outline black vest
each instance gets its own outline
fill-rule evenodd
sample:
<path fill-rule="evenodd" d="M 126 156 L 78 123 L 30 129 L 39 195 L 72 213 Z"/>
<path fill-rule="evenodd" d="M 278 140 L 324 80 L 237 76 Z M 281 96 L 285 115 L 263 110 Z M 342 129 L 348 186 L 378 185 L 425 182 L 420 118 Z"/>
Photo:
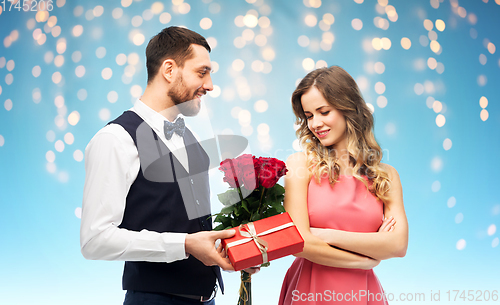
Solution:
<path fill-rule="evenodd" d="M 144 229 L 161 233 L 168 232 L 194 233 L 199 231 L 212 229 L 212 224 L 208 214 L 210 209 L 208 178 L 209 158 L 190 131 L 186 127 L 184 138 L 189 164 L 189 175 L 179 162 L 162 141 L 157 138 L 153 130 L 133 111 L 127 111 L 110 123 L 119 124 L 129 133 L 138 149 L 141 166 L 136 179 L 131 186 L 126 199 L 126 205 L 122 222 L 119 227 L 134 231 L 140 231 Z M 125 262 L 122 284 L 124 290 L 132 290 L 148 292 L 210 296 L 216 284 L 217 277 L 223 290 L 219 267 L 208 267 L 191 255 L 190 258 L 169 263 L 143 262 Z M 144 132 L 140 134 L 137 129 L 145 127 L 153 139 L 148 139 L 147 142 L 154 143 L 156 151 L 161 157 L 144 170 L 141 155 Z M 193 209 L 198 211 L 198 217 L 193 219 L 192 211 L 189 218 L 186 209 Z M 164 178 L 156 177 L 147 171 L 157 171 L 162 170 Z M 184 204 L 184 199 L 190 202 L 189 207 Z M 185 192 L 190 188 L 191 192 Z"/>

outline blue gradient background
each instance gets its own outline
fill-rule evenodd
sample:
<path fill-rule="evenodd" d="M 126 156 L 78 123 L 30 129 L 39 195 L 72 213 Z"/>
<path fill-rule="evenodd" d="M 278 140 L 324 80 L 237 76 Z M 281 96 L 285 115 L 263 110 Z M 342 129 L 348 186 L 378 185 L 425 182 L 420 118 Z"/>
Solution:
<path fill-rule="evenodd" d="M 498 232 L 500 204 L 497 188 L 500 183 L 497 160 L 500 146 L 500 116 L 499 101 L 500 61 L 499 50 L 487 51 L 488 41 L 500 47 L 500 1 L 390 1 L 399 17 L 386 31 L 374 25 L 374 17 L 388 18 L 386 14 L 377 11 L 377 1 L 323 1 L 318 8 L 309 7 L 310 1 L 259 0 L 254 2 L 219 0 L 186 0 L 191 9 L 183 15 L 171 1 L 164 2 L 164 11 L 171 14 L 171 21 L 162 25 L 158 13 L 135 28 L 130 19 L 151 8 L 153 1 L 136 1 L 124 8 L 119 1 L 68 1 L 59 1 L 49 15 L 56 17 L 62 33 L 56 38 L 48 32 L 46 42 L 41 45 L 34 40 L 33 31 L 39 27 L 44 32 L 45 20 L 28 29 L 28 20 L 36 17 L 33 12 L 3 9 L 0 18 L 0 98 L 2 105 L 0 112 L 0 304 L 121 304 L 124 293 L 121 289 L 122 262 L 87 261 L 81 255 L 79 245 L 80 208 L 85 174 L 83 161 L 76 161 L 72 154 L 77 150 L 83 152 L 91 137 L 110 120 L 132 106 L 131 86 L 146 87 L 145 48 L 149 39 L 167 25 L 183 25 L 217 41 L 210 58 L 220 66 L 212 78 L 222 93 L 204 97 L 205 106 L 201 117 L 187 121 L 202 138 L 229 132 L 246 136 L 250 143 L 249 151 L 258 156 L 271 156 L 285 160 L 294 150 L 294 118 L 289 101 L 297 81 L 309 71 L 302 66 L 305 58 L 342 66 L 360 83 L 366 102 L 374 105 L 375 133 L 385 153 L 384 161 L 394 166 L 400 173 L 410 229 L 410 240 L 406 257 L 383 261 L 375 270 L 386 292 L 393 295 L 396 305 L 400 293 L 425 293 L 425 303 L 430 302 L 430 294 L 440 291 L 442 303 L 470 303 L 459 299 L 448 301 L 447 290 L 479 290 L 500 291 Z M 255 276 L 253 282 L 254 304 L 276 304 L 284 275 L 293 258 L 288 257 L 274 262 Z M 251 9 L 269 18 L 272 31 L 266 30 L 267 43 L 262 47 L 250 41 L 241 49 L 232 43 L 248 27 L 235 25 L 236 16 L 245 16 Z M 327 12 L 336 18 L 328 30 L 336 37 L 329 51 L 313 46 L 322 40 L 323 29 L 305 24 L 306 15 L 313 14 L 320 21 Z M 445 21 L 445 31 L 436 31 L 442 52 L 438 55 L 418 40 L 429 33 L 424 27 L 424 19 Z M 217 298 L 217 304 L 236 304 L 239 281 L 238 273 L 225 273 L 226 294 Z M 130 81 L 122 82 L 125 67 L 117 64 L 115 57 L 120 54 L 138 53 L 139 60 Z M 57 68 L 52 61 L 43 61 L 47 51 L 57 55 L 56 44 L 61 37 L 67 41 L 63 65 Z M 447 118 L 444 127 L 436 126 L 437 113 L 425 103 L 430 96 L 446 106 L 439 112 Z M 387 37 L 393 42 L 389 50 L 374 50 L 371 46 L 374 37 Z M 376 82 L 383 82 L 388 103 L 383 109 L 377 105 L 378 93 L 374 90 Z M 220 174 L 215 171 L 210 174 L 214 195 L 225 189 Z M 251 131 L 243 129 L 236 115 L 240 109 L 249 111 Z M 75 141 L 58 153 L 54 144 L 70 132 Z M 254 60 L 271 63 L 272 70 L 265 73 L 252 70 Z M 488 99 L 488 120 L 481 121 L 479 100 L 483 96 Z M 426 65 L 430 56 L 446 67 L 441 75 Z M 145 36 L 145 42 L 136 46 L 129 37 L 132 30 Z M 103 15 L 90 19 L 86 18 L 98 4 L 104 7 Z M 256 112 L 253 104 L 264 99 L 269 106 L 265 112 Z M 68 124 L 68 115 L 76 110 L 81 118 L 75 126 Z M 207 17 L 214 23 L 207 31 L 200 27 L 200 20 Z M 108 66 L 114 72 L 110 80 L 104 80 L 100 72 Z M 311 42 L 306 48 L 297 44 L 300 35 L 307 35 Z M 351 21 L 357 17 L 364 23 L 361 31 L 354 30 Z M 383 62 L 386 70 L 380 74 L 373 71 L 374 62 Z M 241 72 L 231 68 L 237 58 L 246 64 Z M 64 107 L 58 109 L 53 102 L 58 94 L 64 97 Z M 72 33 L 74 25 L 83 25 L 83 34 L 76 38 Z M 118 100 L 111 104 L 106 97 L 110 91 L 118 92 Z M 258 125 L 268 124 L 270 133 L 259 136 Z M 403 49 L 400 42 L 404 36 L 411 40 L 411 49 Z M 81 64 L 87 69 L 83 77 L 76 77 L 75 70 Z M 59 70 L 64 80 L 56 85 L 51 76 Z M 276 57 L 264 59 L 264 48 L 272 48 Z M 74 51 L 80 51 L 83 57 L 77 64 L 71 59 Z M 41 100 L 35 104 L 33 97 L 35 87 L 41 91 Z M 112 10 L 123 8 L 123 17 L 112 18 Z M 99 59 L 95 52 L 100 46 L 106 49 L 105 57 Z M 414 86 L 428 82 L 428 90 L 418 91 Z M 444 139 L 452 140 L 451 150 L 443 149 Z M 35 78 L 31 70 L 38 65 L 42 74 Z M 58 115 L 66 122 L 59 128 L 54 121 Z M 78 99 L 77 91 L 86 89 L 86 98 Z M 213 212 L 222 207 L 213 196 Z M 50 163 L 45 154 L 54 152 L 55 160 Z M 465 9 L 466 17 L 460 17 L 458 7 Z M 451 196 L 457 200 L 453 207 L 448 206 Z M 251 29 L 258 35 L 262 28 L 258 25 Z M 463 239 L 467 245 L 462 249 L 456 245 Z M 477 80 L 481 74 L 487 79 L 486 84 Z M 488 60 L 480 64 L 480 54 Z M 83 14 L 75 16 L 80 6 Z"/>

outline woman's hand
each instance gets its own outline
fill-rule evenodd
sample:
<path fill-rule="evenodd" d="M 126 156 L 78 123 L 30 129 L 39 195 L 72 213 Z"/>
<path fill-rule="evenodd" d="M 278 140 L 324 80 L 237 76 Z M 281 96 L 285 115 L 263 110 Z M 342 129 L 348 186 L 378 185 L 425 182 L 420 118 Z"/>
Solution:
<path fill-rule="evenodd" d="M 396 222 L 396 221 L 393 217 L 393 216 L 388 217 L 390 218 L 384 218 L 384 220 L 379 229 L 378 228 L 378 232 L 390 232 L 394 230 L 394 226 Z"/>

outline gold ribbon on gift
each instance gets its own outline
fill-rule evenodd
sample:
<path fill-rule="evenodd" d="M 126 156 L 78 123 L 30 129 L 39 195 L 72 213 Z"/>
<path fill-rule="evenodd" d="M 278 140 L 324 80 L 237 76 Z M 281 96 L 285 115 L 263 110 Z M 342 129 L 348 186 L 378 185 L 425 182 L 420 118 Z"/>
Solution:
<path fill-rule="evenodd" d="M 273 228 L 257 234 L 253 222 L 248 223 L 240 225 L 238 229 L 241 235 L 248 238 L 241 239 L 227 244 L 226 247 L 226 251 L 231 247 L 243 244 L 249 242 L 253 240 L 258 248 L 262 255 L 263 263 L 268 263 L 268 257 L 267 253 L 268 247 L 268 243 L 260 237 L 269 234 L 282 230 L 289 227 L 294 226 L 294 222 L 290 222 Z"/>

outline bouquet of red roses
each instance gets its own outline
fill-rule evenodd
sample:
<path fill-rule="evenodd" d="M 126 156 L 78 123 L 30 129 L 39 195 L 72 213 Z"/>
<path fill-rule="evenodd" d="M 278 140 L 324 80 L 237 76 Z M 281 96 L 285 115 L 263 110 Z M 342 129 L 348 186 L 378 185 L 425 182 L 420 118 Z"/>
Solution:
<path fill-rule="evenodd" d="M 285 163 L 275 158 L 257 157 L 250 154 L 244 154 L 236 158 L 222 161 L 219 168 L 224 174 L 224 182 L 227 182 L 231 188 L 224 193 L 218 194 L 218 198 L 225 207 L 216 215 L 215 222 L 220 223 L 214 230 L 221 230 L 231 228 L 283 213 L 285 210 L 283 206 L 284 195 L 285 189 L 277 183 L 280 178 L 285 175 L 287 171 Z M 241 271 L 241 277 L 242 281 L 240 292 L 239 305 L 246 305 L 251 304 L 251 275 L 244 271 Z M 267 263 L 262 265 L 263 267 L 270 265 Z"/>

